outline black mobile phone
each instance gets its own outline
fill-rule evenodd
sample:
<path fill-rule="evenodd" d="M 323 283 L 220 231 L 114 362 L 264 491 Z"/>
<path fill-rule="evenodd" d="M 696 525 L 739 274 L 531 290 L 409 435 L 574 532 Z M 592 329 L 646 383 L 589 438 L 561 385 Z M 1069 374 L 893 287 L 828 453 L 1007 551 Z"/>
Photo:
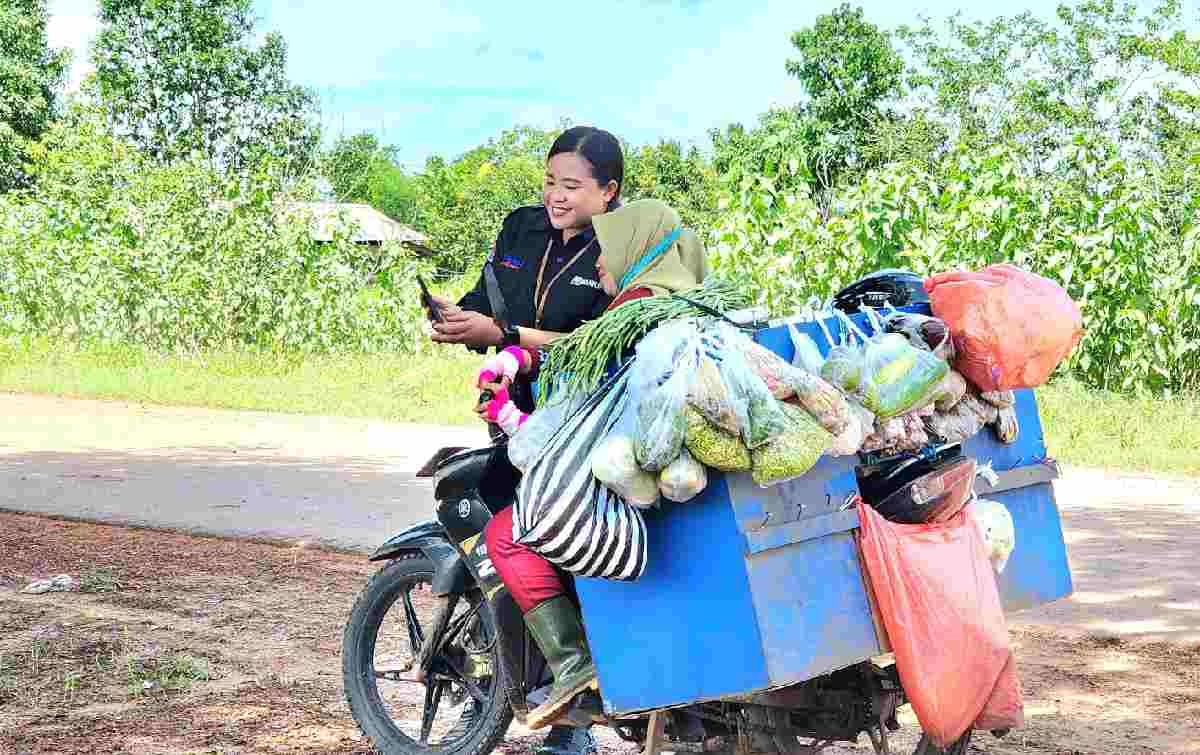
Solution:
<path fill-rule="evenodd" d="M 440 307 L 432 297 L 422 276 L 418 275 L 417 278 L 420 289 L 421 301 L 427 312 L 430 320 L 434 322 L 443 322 L 444 318 Z"/>

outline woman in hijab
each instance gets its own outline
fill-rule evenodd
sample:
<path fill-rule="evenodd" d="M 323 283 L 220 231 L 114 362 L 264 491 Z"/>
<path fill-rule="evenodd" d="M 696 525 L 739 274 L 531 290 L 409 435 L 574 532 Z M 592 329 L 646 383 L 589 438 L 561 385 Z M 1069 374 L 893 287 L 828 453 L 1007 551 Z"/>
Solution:
<path fill-rule="evenodd" d="M 555 680 L 548 701 L 529 713 L 526 723 L 532 730 L 545 726 L 559 717 L 579 694 L 596 685 L 596 674 L 577 607 L 567 593 L 566 581 L 570 577 L 533 550 L 513 540 L 512 506 L 498 512 L 485 530 L 488 555 L 520 609 L 531 632 L 551 668 Z M 640 199 L 592 220 L 602 250 L 597 266 L 601 284 L 613 301 L 608 311 L 635 299 L 692 289 L 702 283 L 708 271 L 704 249 L 696 235 L 681 226 L 679 215 L 663 201 Z M 521 348 L 510 348 L 488 361 L 479 375 L 478 386 L 492 390 L 496 397 L 479 411 L 490 421 L 499 424 L 507 434 L 514 434 L 527 417 L 506 396 L 506 386 L 516 375 L 532 372 L 540 361 L 537 355 Z"/>

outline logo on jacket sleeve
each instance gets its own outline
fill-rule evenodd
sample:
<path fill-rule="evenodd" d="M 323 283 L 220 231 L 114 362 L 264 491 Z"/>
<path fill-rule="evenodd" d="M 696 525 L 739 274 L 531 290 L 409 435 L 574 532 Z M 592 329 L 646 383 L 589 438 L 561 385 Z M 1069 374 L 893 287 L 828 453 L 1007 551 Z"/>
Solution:
<path fill-rule="evenodd" d="M 570 285 L 575 286 L 583 286 L 599 290 L 603 287 L 598 280 L 586 278 L 582 276 L 576 275 L 570 280 Z"/>
<path fill-rule="evenodd" d="M 520 258 L 510 255 L 505 255 L 500 263 L 501 266 L 512 270 L 521 270 L 524 265 L 524 260 Z"/>

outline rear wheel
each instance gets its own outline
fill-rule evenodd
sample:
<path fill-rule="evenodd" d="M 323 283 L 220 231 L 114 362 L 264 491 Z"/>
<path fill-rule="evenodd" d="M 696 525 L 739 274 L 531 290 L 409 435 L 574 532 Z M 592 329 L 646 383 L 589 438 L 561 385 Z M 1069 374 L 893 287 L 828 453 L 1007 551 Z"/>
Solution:
<path fill-rule="evenodd" d="M 356 602 L 343 636 L 343 683 L 353 717 L 378 750 L 387 755 L 486 755 L 501 741 L 512 719 L 497 653 L 497 630 L 490 606 L 477 589 L 456 598 L 435 598 L 430 591 L 435 565 L 421 555 L 410 554 L 384 566 L 371 580 Z M 447 604 L 451 605 L 441 646 L 436 650 L 426 678 L 418 682 L 419 657 L 426 637 L 432 636 L 436 617 Z"/>

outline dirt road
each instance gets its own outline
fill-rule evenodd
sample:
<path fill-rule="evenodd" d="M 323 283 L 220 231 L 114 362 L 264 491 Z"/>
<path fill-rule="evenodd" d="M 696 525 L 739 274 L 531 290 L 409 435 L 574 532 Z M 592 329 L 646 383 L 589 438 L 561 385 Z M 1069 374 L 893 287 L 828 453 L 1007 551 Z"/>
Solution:
<path fill-rule="evenodd" d="M 0 755 L 66 753 L 366 753 L 341 699 L 338 655 L 341 625 L 370 568 L 359 558 L 294 545 L 319 541 L 355 550 L 370 548 L 386 533 L 427 515 L 430 492 L 412 474 L 433 447 L 483 443 L 483 431 L 427 428 L 348 420 L 151 407 L 0 395 L 0 508 L 231 535 L 276 537 L 293 545 L 277 546 L 0 514 Z M 1167 480 L 1071 469 L 1057 487 L 1077 586 L 1073 599 L 1012 617 L 1030 723 L 1007 741 L 980 740 L 976 751 L 994 753 L 1200 753 L 1200 591 L 1193 564 L 1200 547 L 1200 481 Z M 35 596 L 16 594 L 28 580 L 60 572 L 87 577 L 93 592 Z M 514 727 L 504 750 L 526 752 L 537 736 Z M 636 750 L 609 736 L 606 752 Z M 869 752 L 866 744 L 840 752 Z"/>
<path fill-rule="evenodd" d="M 487 442 L 483 428 L 445 428 L 359 420 L 137 405 L 0 394 L 0 509 L 145 525 L 204 534 L 315 542 L 349 550 L 370 551 L 391 533 L 430 515 L 430 484 L 412 475 L 435 449 L 443 445 L 479 446 Z M 1200 545 L 1200 479 L 1173 480 L 1070 469 L 1056 487 L 1077 590 L 1072 600 L 1015 616 L 1014 620 L 1076 634 L 1108 634 L 1148 641 L 1200 642 L 1200 583 L 1193 576 Z"/>
<path fill-rule="evenodd" d="M 371 567 L 357 557 L 320 551 L 45 519 L 37 516 L 0 514 L 0 755 L 200 755 L 368 753 L 341 698 L 339 645 L 342 624 Z M 1044 627 L 1013 629 L 1026 700 L 1027 725 L 1003 741 L 982 736 L 975 751 L 1003 755 L 1059 753 L 1063 755 L 1158 755 L 1200 752 L 1200 646 L 1175 643 L 1138 643 L 1117 638 L 1071 637 Z M 83 578 L 90 593 L 17 594 L 31 578 L 63 571 Z M 527 753 L 540 737 L 514 724 L 502 749 L 506 754 Z M 915 722 L 906 711 L 896 753 L 911 752 Z M 603 755 L 638 751 L 610 734 L 602 734 Z M 830 755 L 871 752 L 865 740 L 858 746 L 830 750 Z"/>
<path fill-rule="evenodd" d="M 345 419 L 137 405 L 133 404 L 0 394 L 0 509 L 4 509 L 169 528 L 198 533 L 315 542 L 343 549 L 370 550 L 399 529 L 430 516 L 430 485 L 412 474 L 442 445 L 474 446 L 487 444 L 486 432 L 480 428 L 447 428 Z"/>

